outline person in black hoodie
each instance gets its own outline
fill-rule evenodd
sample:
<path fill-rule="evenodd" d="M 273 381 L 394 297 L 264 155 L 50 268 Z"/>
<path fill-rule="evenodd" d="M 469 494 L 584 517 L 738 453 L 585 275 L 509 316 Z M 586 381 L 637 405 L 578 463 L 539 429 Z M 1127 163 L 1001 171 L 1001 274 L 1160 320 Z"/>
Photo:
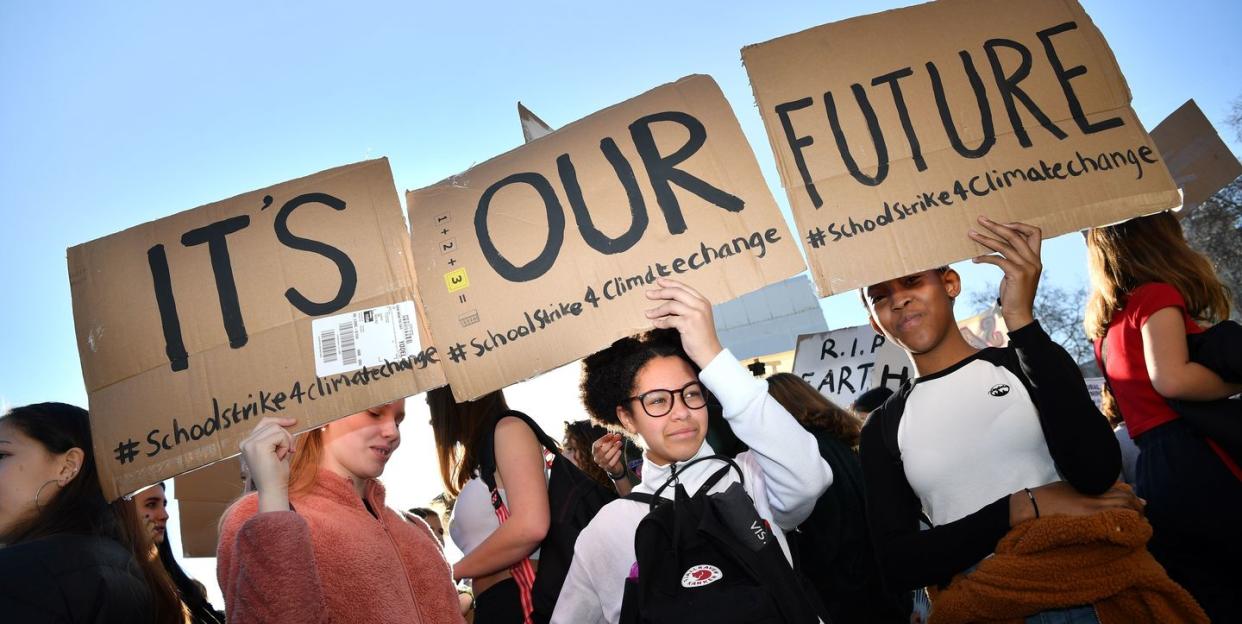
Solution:
<path fill-rule="evenodd" d="M 835 482 L 817 501 L 812 513 L 790 536 L 789 542 L 798 566 L 812 583 L 834 622 L 871 623 L 887 622 L 904 624 L 910 620 L 912 602 L 909 592 L 884 591 L 867 529 L 862 468 L 856 451 L 862 424 L 858 416 L 834 404 L 801 378 L 788 372 L 768 376 L 769 392 L 816 439 L 820 455 L 830 465 Z"/>
<path fill-rule="evenodd" d="M 0 617 L 12 622 L 119 623 L 170 623 L 184 620 L 173 584 L 154 556 L 151 542 L 131 504 L 123 500 L 109 506 L 100 489 L 94 458 L 87 411 L 61 403 L 43 403 L 14 408 L 0 418 L 0 545 Z"/>

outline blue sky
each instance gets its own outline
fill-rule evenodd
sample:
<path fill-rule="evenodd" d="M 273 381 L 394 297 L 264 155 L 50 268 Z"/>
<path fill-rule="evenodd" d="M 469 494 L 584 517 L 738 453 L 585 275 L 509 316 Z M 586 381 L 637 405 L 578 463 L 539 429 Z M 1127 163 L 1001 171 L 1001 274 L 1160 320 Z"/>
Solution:
<path fill-rule="evenodd" d="M 707 73 L 717 79 L 742 123 L 779 203 L 786 204 L 739 53 L 741 47 L 830 21 L 900 6 L 903 2 L 564 2 L 483 3 L 339 2 L 83 3 L 13 1 L 0 4 L 0 186 L 5 194 L 0 242 L 0 396 L 12 405 L 51 399 L 86 404 L 75 343 L 65 260 L 65 248 L 191 207 L 345 163 L 388 155 L 399 189 L 422 187 L 521 143 L 514 102 L 521 100 L 555 127 L 689 73 Z M 1237 43 L 1242 1 L 1089 1 L 1083 3 L 1109 42 L 1129 82 L 1139 116 L 1149 128 L 1192 96 L 1238 152 L 1242 148 L 1224 128 L 1230 102 L 1242 95 L 1242 56 Z M 1048 243 L 1045 257 L 1054 281 L 1070 287 L 1085 282 L 1083 247 L 1073 234 Z M 831 327 L 856 325 L 865 319 L 856 299 L 846 294 L 822 302 Z M 1000 278 L 992 268 L 966 267 L 968 287 Z"/>
<path fill-rule="evenodd" d="M 740 58 L 739 48 L 821 23 L 901 5 L 897 1 L 805 3 L 708 3 L 630 2 L 594 8 L 588 3 L 441 4 L 426 9 L 414 3 L 324 3 L 97 3 L 7 2 L 0 6 L 0 183 L 6 195 L 0 241 L 4 304 L 0 306 L 0 396 L 15 404 L 54 398 L 85 402 L 73 334 L 64 249 L 174 212 L 344 163 L 387 154 L 400 190 L 429 184 L 521 143 L 513 105 L 520 99 L 555 127 L 689 73 L 711 73 L 729 97 L 781 205 L 786 203 Z M 1190 96 L 1221 127 L 1231 100 L 1242 94 L 1242 55 L 1236 45 L 1242 2 L 1086 2 L 1086 8 L 1108 39 L 1129 81 L 1140 118 L 1151 127 Z M 1083 282 L 1081 244 L 1072 235 L 1050 243 L 1049 270 L 1057 283 Z M 832 327 L 862 322 L 861 309 L 847 295 L 823 302 Z M 967 284 L 995 282 L 998 276 L 970 266 Z"/>

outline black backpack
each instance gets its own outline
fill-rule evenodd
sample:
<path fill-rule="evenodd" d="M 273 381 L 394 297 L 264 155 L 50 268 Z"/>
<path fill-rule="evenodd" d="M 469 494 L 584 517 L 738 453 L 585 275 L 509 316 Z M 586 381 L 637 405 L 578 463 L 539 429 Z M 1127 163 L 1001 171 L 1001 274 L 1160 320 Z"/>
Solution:
<path fill-rule="evenodd" d="M 675 466 L 668 480 L 653 495 L 631 494 L 624 498 L 650 504 L 650 513 L 639 523 L 634 537 L 638 576 L 626 579 L 620 619 L 621 624 L 683 624 L 687 622 L 812 624 L 830 621 L 804 578 L 791 567 L 772 531 L 781 529 L 771 526 L 760 517 L 742 482 L 742 471 L 732 459 L 717 454 Z M 692 497 L 676 479 L 689 466 L 708 459 L 726 463 L 722 468 L 710 476 Z M 720 493 L 707 494 L 731 469 L 738 472 L 739 480 Z M 672 484 L 675 496 L 672 501 L 660 498 L 660 493 Z"/>
<path fill-rule="evenodd" d="M 491 435 L 484 435 L 479 453 L 480 477 L 491 493 L 493 506 L 499 511 L 503 504 L 496 490 L 494 440 L 495 425 L 504 417 L 518 417 L 531 428 L 539 442 L 552 457 L 549 467 L 548 489 L 550 520 L 548 531 L 540 546 L 539 566 L 531 592 L 533 607 L 532 620 L 537 623 L 549 622 L 574 554 L 574 546 L 580 532 L 603 506 L 617 498 L 615 491 L 604 488 L 562 455 L 558 445 L 526 414 L 510 410 L 497 415 L 491 423 Z"/>

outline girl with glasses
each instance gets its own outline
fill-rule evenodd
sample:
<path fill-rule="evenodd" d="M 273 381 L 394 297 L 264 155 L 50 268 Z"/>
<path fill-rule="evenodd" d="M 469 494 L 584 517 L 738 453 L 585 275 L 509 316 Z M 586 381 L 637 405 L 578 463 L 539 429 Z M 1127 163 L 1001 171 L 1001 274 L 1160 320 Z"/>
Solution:
<path fill-rule="evenodd" d="M 790 554 L 782 532 L 794 528 L 809 516 L 817 499 L 832 482 L 832 472 L 819 455 L 816 442 L 767 391 L 767 384 L 751 375 L 728 350 L 722 348 L 715 332 L 710 302 L 693 289 L 675 280 L 661 279 L 646 295 L 657 304 L 645 314 L 657 329 L 640 337 L 620 339 L 607 349 L 583 360 L 582 399 L 593 420 L 603 425 L 623 429 L 640 440 L 645 450 L 640 482 L 633 492 L 652 494 L 667 481 L 678 465 L 715 453 L 705 441 L 708 420 L 707 401 L 709 391 L 722 405 L 725 419 L 750 450 L 735 458 L 744 475 L 743 484 L 761 518 L 782 531 L 773 531 L 788 561 Z M 648 512 L 649 505 L 622 498 L 605 506 L 579 536 L 570 569 L 551 622 L 569 624 L 611 623 L 619 621 L 625 581 L 636 564 L 634 537 L 638 524 Z M 691 494 L 721 465 L 702 461 L 677 472 L 679 483 Z M 720 492 L 739 479 L 732 470 L 710 490 Z M 672 499 L 674 489 L 666 487 L 659 495 Z"/>

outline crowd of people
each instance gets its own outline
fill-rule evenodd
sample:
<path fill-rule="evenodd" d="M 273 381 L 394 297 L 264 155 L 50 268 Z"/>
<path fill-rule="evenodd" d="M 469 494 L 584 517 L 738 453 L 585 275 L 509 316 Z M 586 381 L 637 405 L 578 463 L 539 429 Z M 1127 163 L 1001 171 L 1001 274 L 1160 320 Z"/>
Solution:
<path fill-rule="evenodd" d="M 109 504 L 99 487 L 87 411 L 50 402 L 13 408 L 0 418 L 0 620 L 16 622 L 473 622 L 481 624 L 664 622 L 1226 622 L 1242 620 L 1242 540 L 1242 459 L 1220 426 L 1238 413 L 1242 348 L 1226 291 L 1207 260 L 1187 246 L 1174 215 L 1163 213 L 1085 232 L 1092 285 L 1085 326 L 1108 384 L 1102 411 L 1095 406 L 1075 360 L 1042 329 L 1033 307 L 1042 266 L 1040 229 L 980 218 L 970 237 L 993 253 L 973 259 L 1003 271 L 998 300 L 1009 332 L 1008 347 L 975 349 L 958 332 L 953 304 L 964 288 L 958 272 L 943 266 L 871 285 L 859 291 L 873 328 L 908 352 L 918 375 L 896 390 L 875 389 L 850 406 L 835 405 L 794 374 L 757 379 L 718 341 L 710 302 L 688 285 L 664 278 L 648 291 L 650 332 L 620 340 L 583 361 L 580 394 L 589 421 L 569 423 L 556 441 L 497 391 L 469 402 L 456 401 L 447 387 L 426 393 L 445 495 L 440 508 L 389 509 L 380 479 L 401 442 L 404 401 L 374 407 L 294 437 L 294 419 L 263 418 L 240 445 L 252 487 L 220 520 L 217 573 L 225 604 L 210 605 L 204 587 L 182 571 L 166 539 L 167 504 L 162 483 Z M 1138 460 L 1123 481 L 1123 451 L 1109 420 L 1123 423 Z M 449 562 L 443 547 L 445 529 L 464 556 Z"/>

